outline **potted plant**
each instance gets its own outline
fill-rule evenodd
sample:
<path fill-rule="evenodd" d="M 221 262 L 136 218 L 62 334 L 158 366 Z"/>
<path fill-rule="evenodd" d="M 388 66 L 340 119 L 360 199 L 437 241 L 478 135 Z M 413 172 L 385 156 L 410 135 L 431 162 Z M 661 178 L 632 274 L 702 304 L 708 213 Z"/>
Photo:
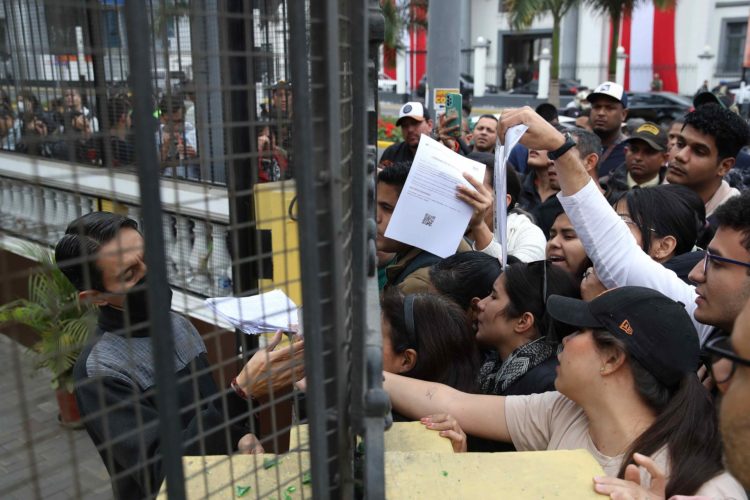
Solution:
<path fill-rule="evenodd" d="M 37 369 L 47 368 L 52 373 L 51 386 L 55 389 L 60 412 L 60 420 L 63 425 L 72 426 L 79 425 L 80 418 L 73 393 L 73 381 L 72 370 L 78 356 L 96 322 L 96 311 L 93 306 L 81 304 L 78 299 L 78 292 L 55 264 L 52 254 L 49 250 L 28 246 L 26 253 L 39 262 L 40 266 L 29 276 L 28 285 L 29 298 L 16 300 L 0 307 L 0 324 L 11 322 L 25 325 L 36 331 L 41 339 L 31 347 L 37 357 Z"/>

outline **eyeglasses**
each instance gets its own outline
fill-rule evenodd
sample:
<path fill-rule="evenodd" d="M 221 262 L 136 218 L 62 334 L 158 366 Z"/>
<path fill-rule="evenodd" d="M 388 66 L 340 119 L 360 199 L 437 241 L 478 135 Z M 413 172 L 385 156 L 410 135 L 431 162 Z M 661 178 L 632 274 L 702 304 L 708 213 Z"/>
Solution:
<path fill-rule="evenodd" d="M 626 225 L 631 225 L 635 227 L 640 229 L 639 225 L 628 215 L 624 214 L 617 214 Z M 655 232 L 655 229 L 649 227 L 648 231 L 653 232 Z"/>
<path fill-rule="evenodd" d="M 711 254 L 710 251 L 706 250 L 703 262 L 703 273 L 706 277 L 709 265 L 709 261 L 716 262 L 720 262 L 738 265 L 743 267 L 750 268 L 750 262 L 745 262 L 727 258 Z"/>
<path fill-rule="evenodd" d="M 735 373 L 737 364 L 750 367 L 750 359 L 746 359 L 739 356 L 734 352 L 730 342 L 729 337 L 719 337 L 708 342 L 703 349 L 710 354 L 710 361 L 709 366 L 712 377 L 716 383 L 727 383 Z M 715 370 L 714 365 L 722 359 L 726 359 L 732 364 L 728 371 L 723 369 L 719 371 Z"/>

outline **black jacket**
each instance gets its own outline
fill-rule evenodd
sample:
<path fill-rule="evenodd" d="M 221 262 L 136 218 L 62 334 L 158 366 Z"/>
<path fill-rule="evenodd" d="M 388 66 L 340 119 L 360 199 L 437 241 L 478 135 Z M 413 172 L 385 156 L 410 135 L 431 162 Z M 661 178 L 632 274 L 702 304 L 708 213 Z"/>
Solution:
<path fill-rule="evenodd" d="M 150 337 L 141 335 L 123 336 L 100 329 L 96 342 L 81 353 L 74 368 L 76 398 L 87 432 L 96 446 L 111 478 L 114 496 L 119 499 L 150 498 L 156 496 L 163 480 L 154 373 Z M 247 419 L 238 426 L 226 423 L 233 417 L 248 412 L 248 403 L 239 397 L 230 389 L 226 391 L 226 397 L 222 398 L 211 375 L 204 345 L 197 331 L 185 318 L 172 312 L 172 324 L 174 333 L 176 376 L 178 381 L 177 398 L 180 410 L 180 420 L 173 423 L 181 429 L 182 452 L 186 455 L 221 455 L 230 454 L 239 440 L 248 431 Z"/>

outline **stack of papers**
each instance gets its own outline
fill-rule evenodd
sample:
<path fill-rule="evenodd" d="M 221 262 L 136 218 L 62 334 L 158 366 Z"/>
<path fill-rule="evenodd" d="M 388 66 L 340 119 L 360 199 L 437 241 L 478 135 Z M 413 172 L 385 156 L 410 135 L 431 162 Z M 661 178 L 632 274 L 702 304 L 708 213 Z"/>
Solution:
<path fill-rule="evenodd" d="M 205 300 L 207 307 L 236 328 L 248 334 L 256 335 L 281 330 L 285 332 L 297 333 L 299 329 L 299 311 L 295 303 L 279 289 L 253 296 L 237 298 L 233 297 L 225 297 L 209 298 Z"/>

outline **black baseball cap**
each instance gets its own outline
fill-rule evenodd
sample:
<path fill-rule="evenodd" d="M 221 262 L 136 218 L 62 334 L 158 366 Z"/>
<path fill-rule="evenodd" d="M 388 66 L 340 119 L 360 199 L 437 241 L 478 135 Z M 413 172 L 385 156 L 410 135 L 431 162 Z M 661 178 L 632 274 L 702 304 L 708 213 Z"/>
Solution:
<path fill-rule="evenodd" d="M 684 305 L 669 298 L 657 291 L 645 287 L 627 286 L 606 291 L 590 302 L 552 294 L 547 301 L 547 310 L 552 318 L 564 323 L 581 328 L 605 329 L 625 344 L 629 355 L 635 359 L 658 380 L 668 387 L 675 387 L 686 374 L 695 372 L 699 365 L 700 344 L 698 335 Z"/>
<path fill-rule="evenodd" d="M 709 91 L 699 92 L 694 98 L 693 101 L 693 107 L 697 109 L 698 107 L 709 104 L 716 104 L 722 108 L 727 109 L 732 104 L 732 100 L 731 96 L 719 96 Z"/>

